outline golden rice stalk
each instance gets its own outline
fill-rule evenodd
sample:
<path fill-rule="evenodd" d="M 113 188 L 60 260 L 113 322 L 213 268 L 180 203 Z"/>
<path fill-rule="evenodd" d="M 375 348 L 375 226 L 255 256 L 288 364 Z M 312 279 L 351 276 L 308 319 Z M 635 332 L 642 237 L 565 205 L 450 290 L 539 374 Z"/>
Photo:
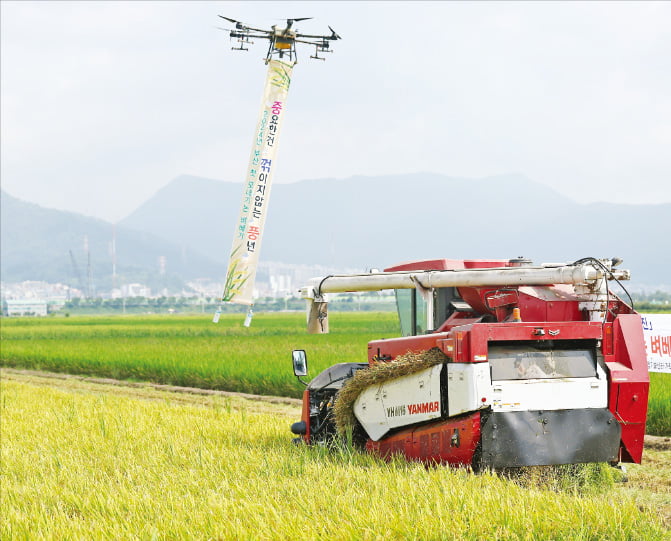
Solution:
<path fill-rule="evenodd" d="M 351 379 L 346 382 L 341 390 L 337 394 L 333 409 L 333 413 L 337 431 L 342 437 L 346 437 L 352 430 L 357 422 L 353 410 L 355 400 L 363 390 L 373 385 L 377 385 L 397 378 L 418 372 L 432 366 L 446 362 L 447 357 L 439 348 L 433 348 L 429 350 L 415 353 L 409 352 L 389 362 L 379 362 L 367 369 L 357 371 Z"/>

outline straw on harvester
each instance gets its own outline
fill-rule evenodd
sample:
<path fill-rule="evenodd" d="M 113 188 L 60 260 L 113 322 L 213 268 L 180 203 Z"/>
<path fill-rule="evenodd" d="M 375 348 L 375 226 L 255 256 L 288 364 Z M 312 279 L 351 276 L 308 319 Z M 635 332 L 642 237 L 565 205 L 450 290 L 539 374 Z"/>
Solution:
<path fill-rule="evenodd" d="M 362 391 L 370 386 L 382 384 L 387 381 L 418 372 L 432 366 L 446 362 L 448 358 L 438 347 L 426 351 L 414 353 L 409 352 L 389 362 L 379 362 L 367 369 L 357 371 L 351 379 L 347 381 L 337 395 L 333 409 L 333 413 L 336 426 L 339 435 L 345 437 L 353 430 L 357 422 L 353 410 L 354 402 Z"/>

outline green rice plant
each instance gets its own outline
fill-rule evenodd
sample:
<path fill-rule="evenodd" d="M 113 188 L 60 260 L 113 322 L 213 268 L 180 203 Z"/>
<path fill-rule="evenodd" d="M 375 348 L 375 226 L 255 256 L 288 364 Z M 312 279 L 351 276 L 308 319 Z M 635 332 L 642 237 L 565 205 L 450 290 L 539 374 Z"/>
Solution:
<path fill-rule="evenodd" d="M 335 452 L 323 448 L 292 445 L 286 428 L 298 411 L 284 406 L 271 411 L 269 404 L 211 397 L 180 404 L 170 392 L 119 396 L 116 389 L 72 383 L 69 389 L 56 389 L 34 381 L 2 378 L 0 382 L 0 476 L 0 539 L 276 539 L 375 540 L 379 539 L 522 540 L 662 540 L 669 534 L 651 508 L 616 489 L 592 495 L 537 486 L 525 487 L 494 474 L 473 475 L 463 470 L 440 467 L 429 468 L 399 460 L 384 462 L 371 456 L 346 449 Z"/>
<path fill-rule="evenodd" d="M 395 313 L 333 313 L 330 335 L 306 335 L 305 315 L 296 313 L 257 314 L 251 328 L 243 327 L 243 316 L 236 314 L 222 314 L 219 324 L 213 324 L 209 317 L 165 315 L 161 316 L 136 316 L 0 319 L 0 366 L 36 369 L 84 375 L 105 377 L 299 398 L 303 390 L 291 372 L 290 350 L 299 348 L 308 350 L 312 376 L 338 362 L 366 362 L 369 340 L 399 336 L 398 322 Z M 648 434 L 671 436 L 671 375 L 652 373 L 647 425 Z"/>
<path fill-rule="evenodd" d="M 646 434 L 664 436 L 671 436 L 671 374 L 663 373 L 650 373 L 650 389 L 648 407 L 648 416 L 646 426 Z"/>

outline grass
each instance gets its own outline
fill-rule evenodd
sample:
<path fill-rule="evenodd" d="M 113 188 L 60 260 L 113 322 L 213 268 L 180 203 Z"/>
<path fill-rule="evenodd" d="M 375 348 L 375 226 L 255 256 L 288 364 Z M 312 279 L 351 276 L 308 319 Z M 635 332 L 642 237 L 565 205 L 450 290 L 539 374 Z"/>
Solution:
<path fill-rule="evenodd" d="M 24 368 L 223 390 L 300 398 L 303 389 L 292 376 L 290 350 L 299 348 L 308 350 L 312 376 L 337 362 L 360 362 L 366 360 L 367 343 L 372 339 L 398 336 L 398 324 L 395 313 L 334 313 L 330 315 L 331 334 L 325 335 L 310 335 L 306 333 L 305 315 L 297 313 L 256 314 L 252 327 L 246 328 L 242 325 L 243 317 L 238 314 L 224 314 L 215 326 L 207 316 L 137 316 L 1 319 L 1 337 L 0 366 Z M 671 435 L 671 374 L 651 374 L 647 434 Z"/>
<path fill-rule="evenodd" d="M 151 390 L 118 396 L 118 389 L 72 380 L 47 384 L 27 376 L 5 375 L 0 380 L 0 436 L 1 440 L 0 529 L 1 539 L 300 539 L 448 539 L 663 540 L 669 534 L 649 502 L 649 488 L 634 498 L 625 488 L 601 488 L 598 484 L 566 489 L 541 482 L 528 486 L 490 474 L 472 475 L 462 470 L 426 467 L 401 461 L 388 463 L 343 448 L 340 452 L 291 445 L 287 427 L 296 417 L 299 408 L 219 397 L 189 397 Z"/>

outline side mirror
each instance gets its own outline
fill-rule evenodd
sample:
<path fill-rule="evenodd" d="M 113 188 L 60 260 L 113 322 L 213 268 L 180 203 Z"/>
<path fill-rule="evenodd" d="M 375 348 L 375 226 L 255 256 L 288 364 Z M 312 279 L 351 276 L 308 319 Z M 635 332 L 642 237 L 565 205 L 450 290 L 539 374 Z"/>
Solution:
<path fill-rule="evenodd" d="M 294 375 L 297 377 L 302 377 L 307 376 L 308 371 L 307 362 L 307 358 L 305 350 L 293 350 L 292 353 L 293 367 Z"/>

